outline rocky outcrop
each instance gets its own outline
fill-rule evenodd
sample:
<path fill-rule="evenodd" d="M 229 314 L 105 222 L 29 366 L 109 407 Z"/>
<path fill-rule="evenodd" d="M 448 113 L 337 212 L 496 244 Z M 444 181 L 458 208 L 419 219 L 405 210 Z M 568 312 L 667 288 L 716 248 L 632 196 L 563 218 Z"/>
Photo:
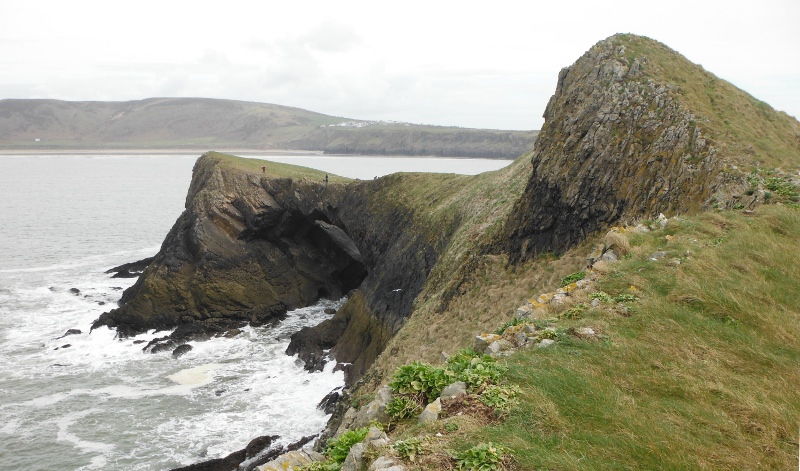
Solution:
<path fill-rule="evenodd" d="M 430 234 L 415 230 L 415 212 L 401 201 L 385 196 L 402 183 L 402 176 L 345 184 L 286 178 L 271 178 L 241 166 L 236 158 L 208 152 L 196 162 L 185 210 L 168 234 L 161 249 L 134 285 L 123 293 L 118 309 L 100 315 L 91 328 L 114 327 L 122 338 L 152 329 L 177 329 L 167 338 L 160 338 L 158 343 L 170 350 L 189 340 L 222 334 L 246 323 L 261 324 L 280 318 L 287 310 L 308 305 L 323 297 L 337 298 L 359 287 L 333 318 L 314 328 L 305 329 L 293 339 L 290 354 L 299 353 L 309 368 L 319 369 L 325 363 L 321 352 L 330 348 L 338 361 L 352 364 L 345 370 L 350 381 L 362 373 L 402 324 L 445 243 L 447 234 Z"/>
<path fill-rule="evenodd" d="M 542 252 L 560 252 L 584 239 L 586 235 L 620 220 L 653 216 L 661 212 L 671 214 L 696 211 L 707 206 L 710 198 L 721 187 L 728 184 L 722 174 L 723 162 L 716 158 L 716 149 L 703 133 L 690 107 L 680 99 L 679 87 L 667 81 L 658 81 L 644 74 L 649 66 L 649 57 L 636 55 L 626 44 L 627 36 L 620 35 L 599 42 L 571 66 L 560 71 L 556 92 L 549 101 L 544 114 L 545 123 L 534 148 L 531 176 L 525 191 L 508 220 L 505 233 L 507 247 L 513 263 Z M 634 39 L 657 44 L 645 38 Z"/>

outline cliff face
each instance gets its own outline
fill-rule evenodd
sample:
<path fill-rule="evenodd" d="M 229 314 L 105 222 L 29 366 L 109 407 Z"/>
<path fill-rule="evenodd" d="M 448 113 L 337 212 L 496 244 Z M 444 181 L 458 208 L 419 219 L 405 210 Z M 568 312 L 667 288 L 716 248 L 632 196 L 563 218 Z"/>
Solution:
<path fill-rule="evenodd" d="M 333 347 L 342 336 L 353 339 L 335 349 L 338 361 L 355 363 L 350 373 L 360 373 L 376 354 L 402 323 L 443 246 L 438 237 L 414 231 L 413 213 L 399 201 L 388 200 L 385 191 L 398 183 L 392 179 L 348 183 L 325 183 L 322 172 L 314 180 L 270 177 L 236 165 L 240 159 L 208 152 L 196 162 L 185 209 L 165 239 L 161 249 L 134 286 L 124 292 L 118 309 L 102 314 L 92 327 L 107 326 L 116 328 L 120 336 L 134 335 L 148 330 L 177 328 L 177 336 L 220 334 L 246 323 L 262 324 L 280 317 L 289 309 L 308 305 L 323 297 L 337 298 L 359 287 L 334 320 L 317 329 L 307 329 L 291 348 L 314 367 L 319 367 L 320 349 Z"/>
<path fill-rule="evenodd" d="M 556 91 L 549 101 L 544 114 L 545 123 L 534 148 L 531 177 L 506 226 L 507 248 L 513 262 L 534 254 L 551 251 L 559 252 L 584 239 L 586 235 L 619 220 L 696 211 L 708 207 L 713 194 L 728 185 L 736 184 L 721 173 L 726 163 L 717 157 L 717 150 L 704 133 L 696 115 L 681 97 L 679 87 L 666 81 L 658 81 L 644 73 L 652 65 L 647 56 L 636 54 L 627 43 L 626 36 L 616 36 L 598 43 L 573 64 L 560 72 Z M 656 42 L 633 36 L 633 41 Z"/>

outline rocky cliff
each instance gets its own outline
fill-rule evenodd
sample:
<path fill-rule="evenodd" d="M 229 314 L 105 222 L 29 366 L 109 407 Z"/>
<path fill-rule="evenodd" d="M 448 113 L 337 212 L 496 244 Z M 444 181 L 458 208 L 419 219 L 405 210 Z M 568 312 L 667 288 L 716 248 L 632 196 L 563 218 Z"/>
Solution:
<path fill-rule="evenodd" d="M 136 283 L 122 295 L 119 308 L 101 315 L 92 327 L 116 327 L 119 336 L 131 336 L 152 329 L 176 329 L 169 340 L 170 346 L 194 338 L 224 334 L 246 323 L 261 324 L 279 319 L 287 310 L 311 304 L 322 297 L 336 298 L 358 288 L 335 318 L 317 329 L 305 329 L 292 343 L 290 353 L 300 353 L 309 368 L 322 367 L 321 350 L 333 347 L 337 360 L 354 364 L 347 373 L 359 375 L 399 328 L 443 248 L 449 233 L 422 229 L 412 206 L 396 193 L 412 175 L 397 175 L 371 181 L 344 182 L 336 177 L 325 183 L 325 174 L 308 170 L 301 178 L 261 174 L 257 161 L 207 152 L 196 163 L 185 209 L 167 236 L 158 254 Z"/>
<path fill-rule="evenodd" d="M 605 226 L 658 215 L 694 212 L 710 207 L 736 207 L 764 202 L 767 193 L 748 185 L 745 175 L 753 165 L 797 166 L 800 161 L 800 125 L 713 76 L 655 41 L 621 34 L 600 42 L 559 75 L 557 90 L 546 107 L 544 127 L 533 151 L 501 171 L 477 176 L 398 174 L 370 181 L 324 180 L 324 174 L 285 165 L 262 176 L 259 162 L 209 152 L 197 161 L 185 210 L 168 235 L 158 255 L 133 287 L 125 292 L 119 308 L 101 316 L 94 325 L 116 327 L 120 335 L 177 327 L 175 340 L 228 332 L 245 323 L 263 323 L 277 319 L 288 309 L 312 303 L 321 296 L 338 296 L 357 288 L 333 319 L 294 335 L 288 353 L 298 353 L 310 369 L 320 367 L 326 350 L 340 362 L 352 363 L 347 371 L 350 384 L 375 364 L 373 379 L 379 383 L 400 358 L 424 354 L 427 358 L 462 343 L 458 340 L 506 315 L 502 290 L 492 287 L 484 292 L 483 280 L 494 279 L 511 286 L 518 273 L 538 270 L 525 265 L 542 252 L 563 252 Z M 746 128 L 751 121 L 768 140 L 754 139 Z M 496 302 L 476 306 L 480 296 Z M 539 283 L 544 278 L 537 273 L 529 278 Z M 699 92 L 693 84 L 704 81 Z"/>
<path fill-rule="evenodd" d="M 531 179 L 507 222 L 505 245 L 513 263 L 550 250 L 558 253 L 584 239 L 586 235 L 617 221 L 693 212 L 713 207 L 727 208 L 756 203 L 757 196 L 745 195 L 744 172 L 756 163 L 788 164 L 800 154 L 800 125 L 794 120 L 710 74 L 657 41 L 631 35 L 617 35 L 597 43 L 576 62 L 560 72 L 556 90 L 544 112 L 545 123 L 533 150 Z M 763 133 L 773 136 L 771 144 L 762 143 Z M 759 132 L 745 129 L 758 126 Z"/>

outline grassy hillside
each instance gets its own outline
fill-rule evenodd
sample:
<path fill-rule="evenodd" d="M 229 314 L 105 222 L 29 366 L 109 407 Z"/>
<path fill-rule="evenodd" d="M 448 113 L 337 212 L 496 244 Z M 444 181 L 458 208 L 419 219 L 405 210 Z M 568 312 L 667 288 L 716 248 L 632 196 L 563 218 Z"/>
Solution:
<path fill-rule="evenodd" d="M 766 103 L 750 95 L 688 60 L 667 46 L 647 38 L 633 35 L 617 35 L 610 39 L 626 48 L 625 54 L 631 63 L 636 58 L 646 57 L 646 62 L 641 62 L 641 69 L 646 79 L 673 84 L 675 93 L 697 117 L 697 125 L 717 148 L 719 158 L 729 158 L 732 163 L 746 166 L 748 171 L 755 166 L 781 168 L 785 171 L 797 170 L 800 163 L 796 160 L 800 152 L 800 122 L 784 112 L 777 111 Z"/>
<path fill-rule="evenodd" d="M 505 465 L 520 469 L 790 469 L 797 463 L 797 425 L 800 421 L 800 401 L 795 386 L 800 380 L 800 291 L 796 282 L 800 274 L 800 211 L 783 206 L 769 206 L 747 216 L 736 212 L 714 213 L 671 220 L 666 229 L 630 236 L 631 252 L 621 261 L 607 265 L 591 289 L 548 313 L 550 318 L 535 322 L 557 327 L 558 340 L 554 348 L 521 350 L 507 358 L 509 386 L 519 388 L 518 404 L 500 421 L 473 411 L 450 416 L 432 426 L 400 425 L 393 434 L 396 440 L 419 437 L 427 444 L 419 465 L 421 469 L 447 469 L 448 456 L 478 443 L 492 442 L 507 448 L 512 457 Z M 591 308 L 588 293 L 633 294 L 637 300 L 622 305 L 604 302 Z M 570 334 L 570 328 L 591 327 L 600 335 L 587 341 Z M 650 256 L 659 250 L 670 253 L 655 261 Z M 535 297 L 540 291 L 530 291 L 528 297 Z"/>
<path fill-rule="evenodd" d="M 197 149 L 300 150 L 333 153 L 395 155 L 425 155 L 514 158 L 532 148 L 537 132 L 483 130 L 354 120 L 278 105 L 228 100 L 193 98 L 153 98 L 144 100 L 123 102 L 70 102 L 55 100 L 0 100 L 0 150 L 137 149 Z"/>

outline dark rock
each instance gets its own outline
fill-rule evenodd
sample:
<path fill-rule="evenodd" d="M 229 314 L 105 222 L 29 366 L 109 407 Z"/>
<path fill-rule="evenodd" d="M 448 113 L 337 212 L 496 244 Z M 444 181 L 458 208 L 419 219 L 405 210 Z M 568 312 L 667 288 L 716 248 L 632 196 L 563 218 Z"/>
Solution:
<path fill-rule="evenodd" d="M 177 358 L 187 353 L 193 349 L 192 345 L 187 344 L 183 344 L 175 348 L 172 352 L 173 358 Z"/>
<path fill-rule="evenodd" d="M 78 288 L 74 288 L 74 287 L 69 289 L 69 292 L 75 295 L 79 295 L 81 292 Z"/>
<path fill-rule="evenodd" d="M 133 343 L 135 345 L 147 342 L 144 340 L 138 339 L 140 340 L 134 340 Z"/>
<path fill-rule="evenodd" d="M 228 390 L 222 389 L 215 391 L 215 395 L 218 397 L 225 393 Z"/>
<path fill-rule="evenodd" d="M 337 312 L 335 309 L 331 308 L 326 308 L 324 311 L 325 314 L 331 315 L 336 313 Z"/>
<path fill-rule="evenodd" d="M 336 407 L 337 402 L 340 400 L 342 387 L 335 389 L 326 395 L 320 402 L 317 406 L 317 409 L 321 410 L 326 414 L 332 414 Z"/>
<path fill-rule="evenodd" d="M 77 335 L 82 333 L 83 332 L 79 329 L 68 329 L 63 335 L 55 339 L 60 339 L 70 335 Z"/>
<path fill-rule="evenodd" d="M 64 349 L 67 348 L 71 347 L 71 344 L 65 344 L 59 347 L 54 348 L 54 350 Z"/>
<path fill-rule="evenodd" d="M 142 351 L 146 353 L 158 353 L 164 351 L 171 351 L 173 350 L 184 342 L 179 342 L 173 339 L 169 336 L 166 336 L 153 339 L 144 347 L 143 347 Z"/>
<path fill-rule="evenodd" d="M 144 259 L 134 262 L 124 264 L 110 269 L 105 272 L 107 274 L 113 273 L 112 278 L 132 278 L 140 276 L 148 265 L 153 261 L 154 257 L 149 257 Z"/>
<path fill-rule="evenodd" d="M 210 460 L 171 470 L 172 471 L 229 471 L 233 470 L 246 471 L 251 471 L 263 464 L 288 451 L 293 451 L 289 448 L 299 449 L 314 437 L 306 437 L 286 447 L 280 446 L 273 447 L 272 444 L 281 437 L 274 435 L 272 436 L 262 436 L 254 439 L 243 449 L 230 454 L 224 458 Z M 303 442 L 298 447 L 297 444 Z"/>
<path fill-rule="evenodd" d="M 508 217 L 503 237 L 512 265 L 544 252 L 561 253 L 584 239 L 589 234 L 621 220 L 634 220 L 663 213 L 684 213 L 697 211 L 707 206 L 711 196 L 728 183 L 721 175 L 723 161 L 716 159 L 712 141 L 703 135 L 697 119 L 671 83 L 643 78 L 640 67 L 649 68 L 643 58 L 630 58 L 634 48 L 625 42 L 647 42 L 647 47 L 659 47 L 669 54 L 673 52 L 649 39 L 620 35 L 599 42 L 573 64 L 560 72 L 556 90 L 544 111 L 545 122 L 535 145 L 531 160 L 532 173 L 525 190 Z"/>
<path fill-rule="evenodd" d="M 101 306 L 106 304 L 106 302 L 104 301 L 100 301 L 99 300 L 98 305 L 102 305 Z"/>

